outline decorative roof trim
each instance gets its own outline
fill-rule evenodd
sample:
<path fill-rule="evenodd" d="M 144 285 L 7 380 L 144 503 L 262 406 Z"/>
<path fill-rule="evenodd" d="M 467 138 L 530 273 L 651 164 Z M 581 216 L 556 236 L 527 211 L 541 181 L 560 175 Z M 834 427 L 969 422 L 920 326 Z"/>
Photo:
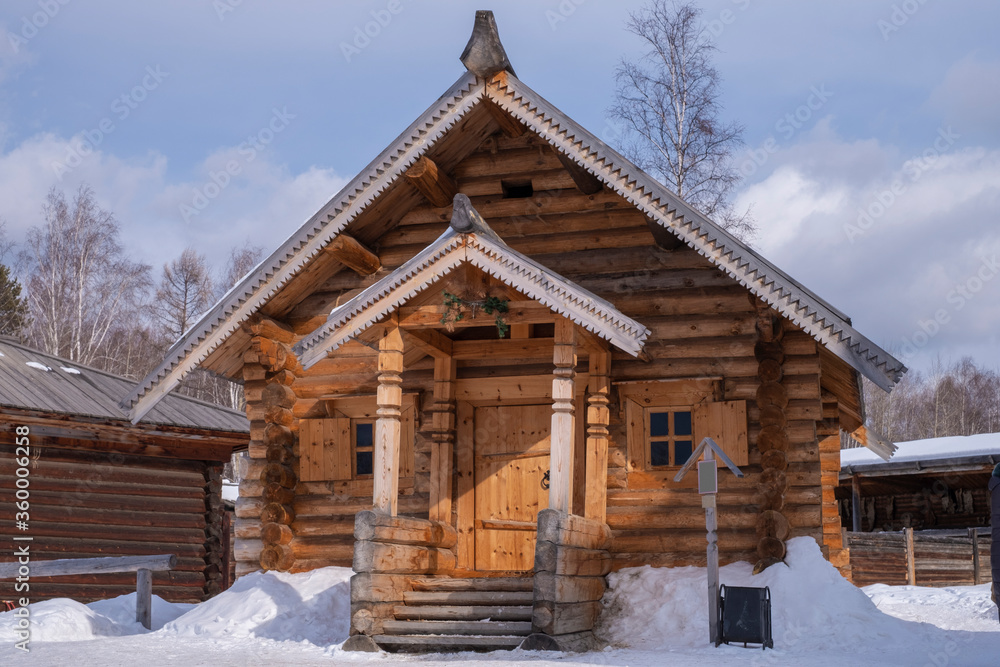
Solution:
<path fill-rule="evenodd" d="M 888 392 L 906 370 L 903 364 L 854 329 L 846 316 L 772 264 L 711 220 L 687 204 L 661 184 L 572 120 L 510 73 L 500 72 L 486 86 L 487 97 L 548 141 L 555 148 L 568 156 L 658 223 L 675 234 L 687 244 L 857 370 Z"/>
<path fill-rule="evenodd" d="M 507 246 L 489 227 L 464 194 L 457 194 L 455 200 L 452 221 L 445 233 L 403 265 L 331 312 L 327 321 L 295 346 L 294 350 L 304 368 L 309 368 L 349 340 L 362 332 L 465 262 L 473 265 L 634 356 L 638 356 L 650 332 L 645 326 L 624 315 L 610 303 Z"/>
<path fill-rule="evenodd" d="M 154 405 L 221 344 L 252 314 L 275 294 L 318 254 L 327 243 L 344 229 L 409 167 L 433 145 L 485 95 L 482 83 L 472 72 L 465 72 L 447 92 L 405 131 L 362 172 L 236 285 L 181 338 L 170 348 L 159 366 L 147 375 L 121 403 L 134 424 L 138 422 Z"/>

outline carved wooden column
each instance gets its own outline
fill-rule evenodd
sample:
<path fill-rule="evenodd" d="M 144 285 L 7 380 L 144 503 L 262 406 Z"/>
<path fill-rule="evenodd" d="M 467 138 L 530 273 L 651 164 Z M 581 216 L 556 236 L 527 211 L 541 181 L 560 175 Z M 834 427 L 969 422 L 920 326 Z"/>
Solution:
<path fill-rule="evenodd" d="M 429 519 L 447 523 L 451 522 L 452 494 L 453 450 L 455 440 L 456 408 L 454 397 L 454 382 L 456 374 L 456 362 L 452 356 L 435 358 L 434 383 L 434 400 L 432 424 L 433 433 L 432 438 L 430 500 Z"/>
<path fill-rule="evenodd" d="M 610 414 L 608 409 L 610 381 L 610 351 L 590 352 L 587 421 L 586 466 L 585 517 L 604 523 L 606 520 L 608 451 Z"/>
<path fill-rule="evenodd" d="M 401 418 L 403 354 L 403 342 L 397 321 L 393 320 L 385 327 L 379 343 L 378 370 L 380 374 L 377 392 L 377 417 L 375 425 L 373 504 L 376 511 L 395 516 L 397 512 L 401 439 Z"/>
<path fill-rule="evenodd" d="M 758 572 L 783 559 L 785 555 L 785 541 L 789 535 L 789 522 L 783 513 L 787 480 L 785 471 L 788 465 L 787 452 L 789 443 L 785 410 L 788 403 L 787 389 L 782 385 L 784 353 L 782 344 L 783 328 L 781 319 L 763 302 L 756 299 L 758 340 L 754 351 L 758 362 L 758 376 L 759 384 L 756 396 L 761 428 L 756 444 L 761 454 L 762 471 L 758 487 L 759 514 L 756 526 L 758 539 L 757 552 L 759 559 L 754 569 Z"/>
<path fill-rule="evenodd" d="M 575 420 L 574 391 L 577 358 L 576 349 L 576 337 L 574 324 L 566 318 L 558 318 L 555 323 L 553 384 L 552 388 L 553 408 L 550 438 L 550 475 L 549 508 L 568 514 L 572 514 L 572 497 Z"/>

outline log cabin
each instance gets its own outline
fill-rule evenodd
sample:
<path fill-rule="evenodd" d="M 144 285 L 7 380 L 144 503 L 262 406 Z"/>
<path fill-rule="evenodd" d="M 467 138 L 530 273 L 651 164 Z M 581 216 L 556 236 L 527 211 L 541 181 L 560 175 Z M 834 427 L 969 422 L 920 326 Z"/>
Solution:
<path fill-rule="evenodd" d="M 32 561 L 109 556 L 177 555 L 178 563 L 172 571 L 153 574 L 153 592 L 171 602 L 199 602 L 227 588 L 230 554 L 221 492 L 223 467 L 234 450 L 248 447 L 249 426 L 243 413 L 171 393 L 134 425 L 118 405 L 135 381 L 74 363 L 3 338 L 0 342 L 0 488 L 0 562 L 16 561 L 15 547 L 28 546 Z M 65 596 L 84 603 L 135 592 L 135 573 L 31 578 L 28 597 L 32 602 Z M 0 600 L 16 600 L 24 596 L 10 579 L 0 581 Z M 20 512 L 25 512 L 27 527 L 19 529 Z M 29 542 L 13 541 L 28 536 Z"/>
<path fill-rule="evenodd" d="M 350 650 L 532 647 L 581 650 L 593 645 L 593 629 L 608 572 L 629 566 L 706 564 L 705 516 L 693 476 L 676 483 L 673 478 L 703 437 L 712 437 L 746 474 L 742 479 L 720 474 L 718 547 L 722 562 L 749 561 L 761 569 L 783 560 L 787 538 L 811 535 L 835 565 L 847 568 L 836 498 L 841 430 L 864 438 L 861 375 L 889 391 L 906 368 L 854 329 L 850 319 L 588 132 L 517 78 L 500 41 L 492 12 L 478 12 L 458 80 L 363 171 L 218 303 L 122 403 L 138 420 L 196 366 L 244 383 L 251 432 L 249 477 L 241 483 L 236 512 L 237 575 L 260 569 L 297 572 L 330 565 L 353 566 Z"/>

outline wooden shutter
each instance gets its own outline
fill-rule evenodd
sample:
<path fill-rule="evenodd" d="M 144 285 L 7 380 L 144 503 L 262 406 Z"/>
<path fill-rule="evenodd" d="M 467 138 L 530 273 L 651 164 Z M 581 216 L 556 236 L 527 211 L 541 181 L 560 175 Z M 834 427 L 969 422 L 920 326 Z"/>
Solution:
<path fill-rule="evenodd" d="M 302 481 L 343 481 L 352 479 L 351 442 L 351 420 L 346 418 L 300 420 L 299 443 L 300 458 L 299 463 L 299 476 Z"/>
<path fill-rule="evenodd" d="M 701 403 L 693 409 L 695 447 L 706 437 L 711 437 L 725 452 L 737 466 L 747 465 L 749 456 L 748 446 L 746 401 L 737 401 Z"/>

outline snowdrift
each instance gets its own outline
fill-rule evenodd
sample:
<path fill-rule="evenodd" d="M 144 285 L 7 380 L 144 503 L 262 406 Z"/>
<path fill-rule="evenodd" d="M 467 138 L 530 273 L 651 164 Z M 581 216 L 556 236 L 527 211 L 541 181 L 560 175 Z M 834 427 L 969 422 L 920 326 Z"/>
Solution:
<path fill-rule="evenodd" d="M 911 654 L 924 650 L 931 654 L 950 641 L 963 641 L 936 627 L 922 623 L 909 622 L 883 613 L 866 593 L 845 580 L 823 557 L 815 541 L 807 536 L 788 541 L 786 564 L 778 564 L 755 576 L 749 563 L 736 563 L 720 568 L 720 583 L 737 586 L 770 587 L 772 599 L 772 619 L 775 648 L 782 652 L 803 652 L 856 650 L 867 653 L 873 650 Z M 597 634 L 602 640 L 615 647 L 645 650 L 679 650 L 704 647 L 708 642 L 707 578 L 705 567 L 658 568 L 644 567 L 624 569 L 611 575 Z"/>
<path fill-rule="evenodd" d="M 343 642 L 349 634 L 350 600 L 349 579 L 353 572 L 347 568 L 329 567 L 302 574 L 272 572 L 251 574 L 241 578 L 228 590 L 201 604 L 180 604 L 166 602 L 157 596 L 153 598 L 153 635 L 185 637 L 199 636 L 216 639 L 250 637 L 283 641 L 307 642 L 321 647 Z M 151 633 L 135 621 L 135 593 L 86 605 L 63 598 L 31 604 L 31 643 L 77 641 Z M 0 643 L 14 644 L 13 627 L 17 621 L 12 612 L 0 614 Z"/>

